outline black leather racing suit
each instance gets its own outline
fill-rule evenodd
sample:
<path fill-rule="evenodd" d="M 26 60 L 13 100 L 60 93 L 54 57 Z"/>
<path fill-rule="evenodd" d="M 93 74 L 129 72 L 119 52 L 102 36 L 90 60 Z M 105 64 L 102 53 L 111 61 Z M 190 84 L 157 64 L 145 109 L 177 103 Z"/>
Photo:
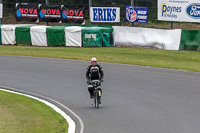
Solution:
<path fill-rule="evenodd" d="M 86 73 L 86 77 L 88 81 L 94 80 L 98 80 L 103 81 L 103 79 L 104 75 L 103 70 L 101 66 L 97 64 L 96 66 L 91 66 L 93 65 L 88 66 Z M 88 83 L 88 90 L 91 96 L 93 95 L 94 91 L 90 82 L 86 82 Z"/>

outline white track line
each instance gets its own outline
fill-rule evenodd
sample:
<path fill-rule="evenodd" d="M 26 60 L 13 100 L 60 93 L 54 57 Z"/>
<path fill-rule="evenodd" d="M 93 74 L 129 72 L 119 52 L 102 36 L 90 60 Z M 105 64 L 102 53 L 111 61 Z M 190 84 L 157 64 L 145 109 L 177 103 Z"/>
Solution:
<path fill-rule="evenodd" d="M 36 97 L 29 95 L 17 92 L 4 89 L 1 89 L 0 87 L 0 90 L 7 92 L 16 94 L 25 96 L 39 101 L 46 104 L 47 105 L 52 108 L 57 112 L 63 116 L 65 118 L 69 125 L 68 132 L 69 133 L 75 133 L 75 127 L 76 127 L 75 123 L 71 118 L 71 117 L 66 114 L 66 113 L 56 106 L 50 103 L 49 102 L 42 99 L 40 99 Z"/>

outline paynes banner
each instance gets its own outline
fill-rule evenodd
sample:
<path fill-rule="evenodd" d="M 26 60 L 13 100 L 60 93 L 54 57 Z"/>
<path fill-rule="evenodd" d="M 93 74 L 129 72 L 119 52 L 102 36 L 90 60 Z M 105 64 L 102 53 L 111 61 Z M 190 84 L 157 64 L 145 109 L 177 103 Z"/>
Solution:
<path fill-rule="evenodd" d="M 61 6 L 59 5 L 39 5 L 39 21 L 46 22 L 60 22 L 61 18 Z"/>
<path fill-rule="evenodd" d="M 125 9 L 125 22 L 133 22 L 144 23 L 148 23 L 148 7 L 140 7 L 126 6 Z"/>
<path fill-rule="evenodd" d="M 90 21 L 93 22 L 120 22 L 120 7 L 90 7 Z"/>
<path fill-rule="evenodd" d="M 200 22 L 200 1 L 198 0 L 158 0 L 158 20 L 171 21 L 189 22 Z"/>
<path fill-rule="evenodd" d="M 79 7 L 81 6 L 72 6 L 74 7 L 70 6 L 63 6 L 62 9 L 62 22 L 65 23 L 77 23 L 81 24 L 84 23 L 84 11 L 85 7 L 83 6 Z"/>
<path fill-rule="evenodd" d="M 21 4 L 17 3 L 16 5 L 16 9 L 15 11 L 16 13 L 16 17 L 17 21 L 31 21 L 33 22 L 37 21 L 38 17 L 38 4 Z"/>

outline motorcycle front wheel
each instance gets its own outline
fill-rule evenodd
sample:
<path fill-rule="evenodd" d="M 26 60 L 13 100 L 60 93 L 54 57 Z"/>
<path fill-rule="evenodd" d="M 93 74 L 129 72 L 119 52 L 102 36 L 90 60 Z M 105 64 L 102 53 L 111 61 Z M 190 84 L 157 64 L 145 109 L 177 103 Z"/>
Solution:
<path fill-rule="evenodd" d="M 99 106 L 99 96 L 98 92 L 96 92 L 95 97 L 95 105 L 97 106 L 95 106 L 98 110 Z"/>

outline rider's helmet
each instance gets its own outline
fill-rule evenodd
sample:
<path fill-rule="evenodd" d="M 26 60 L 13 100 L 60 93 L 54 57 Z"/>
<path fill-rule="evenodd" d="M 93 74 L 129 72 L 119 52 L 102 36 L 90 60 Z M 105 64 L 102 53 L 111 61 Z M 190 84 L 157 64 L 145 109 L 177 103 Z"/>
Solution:
<path fill-rule="evenodd" d="M 91 64 L 94 66 L 96 66 L 97 62 L 97 60 L 94 56 L 91 60 Z"/>

